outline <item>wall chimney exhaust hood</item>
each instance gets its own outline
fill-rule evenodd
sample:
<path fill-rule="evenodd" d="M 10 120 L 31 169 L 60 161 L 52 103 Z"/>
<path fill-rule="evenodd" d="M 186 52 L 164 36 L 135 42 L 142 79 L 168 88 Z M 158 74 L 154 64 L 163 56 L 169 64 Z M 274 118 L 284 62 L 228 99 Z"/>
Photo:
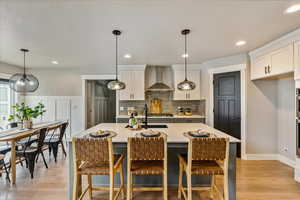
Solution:
<path fill-rule="evenodd" d="M 155 83 L 151 85 L 151 86 L 146 89 L 146 91 L 152 92 L 159 91 L 173 91 L 174 89 L 163 82 L 163 76 L 165 69 L 165 67 L 157 66 L 153 67 L 153 68 L 155 71 L 155 75 L 154 80 L 155 78 Z"/>

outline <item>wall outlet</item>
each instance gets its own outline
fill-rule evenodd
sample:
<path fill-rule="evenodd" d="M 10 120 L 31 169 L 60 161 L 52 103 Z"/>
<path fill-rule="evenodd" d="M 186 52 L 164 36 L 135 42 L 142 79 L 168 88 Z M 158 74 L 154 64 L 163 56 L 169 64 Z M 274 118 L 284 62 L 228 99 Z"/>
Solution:
<path fill-rule="evenodd" d="M 286 147 L 284 147 L 283 150 L 284 152 L 288 152 L 288 148 Z"/>
<path fill-rule="evenodd" d="M 124 107 L 120 107 L 120 111 L 124 111 Z"/>

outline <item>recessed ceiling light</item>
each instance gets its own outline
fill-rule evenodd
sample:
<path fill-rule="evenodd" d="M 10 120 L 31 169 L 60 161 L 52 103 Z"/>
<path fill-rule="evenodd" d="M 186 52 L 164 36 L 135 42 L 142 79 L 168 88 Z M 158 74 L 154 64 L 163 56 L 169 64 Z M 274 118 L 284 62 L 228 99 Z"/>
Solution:
<path fill-rule="evenodd" d="M 237 43 L 236 41 L 236 46 L 242 46 L 246 44 L 246 41 L 238 41 Z"/>
<path fill-rule="evenodd" d="M 189 55 L 187 54 L 182 54 L 183 59 L 184 58 L 189 57 Z"/>
<path fill-rule="evenodd" d="M 53 61 L 50 63 L 57 65 L 58 63 L 58 61 Z"/>
<path fill-rule="evenodd" d="M 132 57 L 131 54 L 126 54 L 125 53 L 124 58 L 131 58 Z"/>
<path fill-rule="evenodd" d="M 293 5 L 286 9 L 288 10 L 284 11 L 287 13 L 292 13 L 296 12 L 300 10 L 300 4 L 297 4 Z"/>

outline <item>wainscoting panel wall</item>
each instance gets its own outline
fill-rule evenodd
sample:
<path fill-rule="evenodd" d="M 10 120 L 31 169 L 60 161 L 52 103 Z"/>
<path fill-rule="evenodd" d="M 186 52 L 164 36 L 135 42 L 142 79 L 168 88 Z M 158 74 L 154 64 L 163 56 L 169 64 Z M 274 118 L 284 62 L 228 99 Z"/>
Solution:
<path fill-rule="evenodd" d="M 26 96 L 25 101 L 25 102 L 31 106 L 35 106 L 36 105 L 40 102 L 44 104 L 47 111 L 46 112 L 41 118 L 33 120 L 35 121 L 33 122 L 44 122 L 60 120 L 68 120 L 70 124 L 67 131 L 67 137 L 70 137 L 75 134 L 83 130 L 84 128 L 82 118 L 82 97 L 80 96 Z"/>

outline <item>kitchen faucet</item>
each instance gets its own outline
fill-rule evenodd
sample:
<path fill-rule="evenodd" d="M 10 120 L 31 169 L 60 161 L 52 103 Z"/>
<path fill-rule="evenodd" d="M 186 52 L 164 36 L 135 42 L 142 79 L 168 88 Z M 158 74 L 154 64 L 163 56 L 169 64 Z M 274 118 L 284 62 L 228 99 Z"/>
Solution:
<path fill-rule="evenodd" d="M 148 127 L 148 108 L 147 104 L 145 104 L 144 109 L 145 116 L 145 120 L 143 122 L 145 126 L 145 129 L 149 128 Z"/>

